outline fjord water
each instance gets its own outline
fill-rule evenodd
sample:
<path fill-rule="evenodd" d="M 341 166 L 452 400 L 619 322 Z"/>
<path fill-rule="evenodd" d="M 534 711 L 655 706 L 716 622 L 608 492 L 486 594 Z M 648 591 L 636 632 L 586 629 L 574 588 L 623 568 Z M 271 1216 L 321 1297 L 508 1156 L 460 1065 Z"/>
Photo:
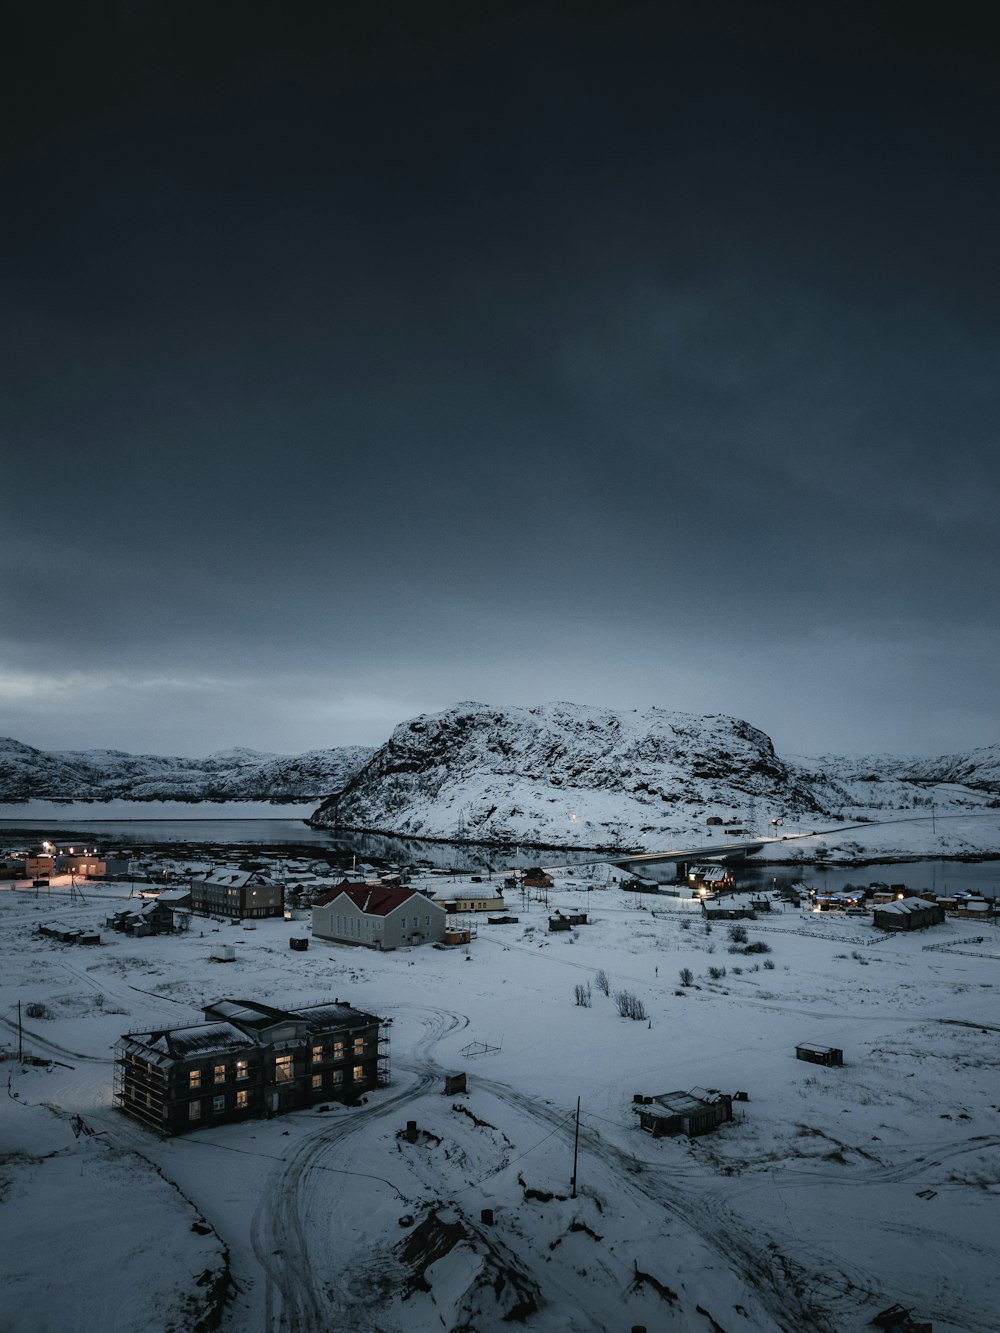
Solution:
<path fill-rule="evenodd" d="M 313 807 L 287 806 L 289 817 L 151 818 L 110 817 L 91 818 L 76 805 L 71 817 L 59 806 L 49 802 L 27 805 L 18 819 L 18 806 L 0 806 L 0 842 L 7 844 L 76 834 L 106 846 L 152 847 L 183 844 L 242 847 L 330 851 L 364 860 L 402 864 L 425 862 L 437 868 L 479 870 L 523 868 L 533 865 L 579 865 L 603 859 L 592 851 L 546 849 L 524 845 L 507 848 L 472 843 L 460 845 L 339 830 L 315 829 L 303 822 Z M 769 864 L 752 859 L 735 868 L 738 887 L 748 889 L 778 888 L 801 882 L 820 890 L 838 891 L 848 884 L 865 885 L 876 881 L 904 885 L 911 893 L 929 889 L 942 894 L 969 891 L 993 898 L 1000 892 L 1000 860 L 966 861 L 931 859 L 865 865 Z"/>

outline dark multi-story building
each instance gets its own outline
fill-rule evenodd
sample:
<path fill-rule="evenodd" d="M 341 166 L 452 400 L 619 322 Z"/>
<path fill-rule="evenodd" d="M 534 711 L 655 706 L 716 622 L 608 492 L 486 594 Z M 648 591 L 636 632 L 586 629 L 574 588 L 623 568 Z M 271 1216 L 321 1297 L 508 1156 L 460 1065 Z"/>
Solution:
<path fill-rule="evenodd" d="M 241 870 L 235 867 L 222 867 L 207 875 L 194 877 L 190 886 L 192 911 L 200 914 L 238 918 L 284 917 L 284 885 L 256 871 Z"/>
<path fill-rule="evenodd" d="M 338 1001 L 286 1011 L 253 1001 L 223 999 L 205 1007 L 205 1024 L 125 1034 L 116 1046 L 114 1099 L 119 1108 L 161 1133 L 168 1135 L 222 1122 L 278 1114 L 326 1100 L 354 1101 L 364 1092 L 387 1082 L 389 1072 L 387 1027 L 382 1020 Z"/>

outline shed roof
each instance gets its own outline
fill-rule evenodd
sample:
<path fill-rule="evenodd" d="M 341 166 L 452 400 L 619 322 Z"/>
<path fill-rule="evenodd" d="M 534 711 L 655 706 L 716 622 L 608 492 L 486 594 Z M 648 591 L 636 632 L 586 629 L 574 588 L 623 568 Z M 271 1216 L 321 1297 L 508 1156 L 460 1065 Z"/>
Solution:
<path fill-rule="evenodd" d="M 653 1103 L 670 1113 L 683 1115 L 702 1110 L 716 1103 L 720 1095 L 717 1091 L 700 1088 L 694 1088 L 688 1091 L 679 1090 L 656 1095 L 652 1099 Z"/>
<path fill-rule="evenodd" d="M 883 913 L 888 912 L 901 915 L 908 915 L 921 912 L 933 911 L 936 905 L 920 898 L 914 897 L 909 897 L 880 906 L 877 910 Z"/>

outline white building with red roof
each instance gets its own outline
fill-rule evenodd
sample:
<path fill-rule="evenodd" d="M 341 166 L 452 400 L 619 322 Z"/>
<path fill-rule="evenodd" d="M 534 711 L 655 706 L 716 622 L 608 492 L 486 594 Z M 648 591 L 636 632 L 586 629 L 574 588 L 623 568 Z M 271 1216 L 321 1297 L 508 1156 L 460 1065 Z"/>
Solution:
<path fill-rule="evenodd" d="M 413 888 L 371 884 L 358 884 L 345 881 L 315 898 L 312 911 L 312 931 L 315 938 L 385 950 L 406 946 L 444 941 L 447 915 L 445 908 Z"/>

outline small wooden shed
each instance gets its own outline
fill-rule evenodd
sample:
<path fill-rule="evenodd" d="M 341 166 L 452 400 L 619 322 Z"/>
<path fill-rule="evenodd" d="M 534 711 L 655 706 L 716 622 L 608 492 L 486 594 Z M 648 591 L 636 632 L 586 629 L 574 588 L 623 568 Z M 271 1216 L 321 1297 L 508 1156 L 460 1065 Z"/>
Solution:
<path fill-rule="evenodd" d="M 839 1067 L 843 1065 L 843 1053 L 841 1049 L 809 1043 L 803 1043 L 796 1046 L 796 1058 L 805 1061 L 830 1067 Z"/>
<path fill-rule="evenodd" d="M 682 1134 L 693 1137 L 709 1132 L 720 1124 L 733 1119 L 732 1096 L 715 1089 L 694 1088 L 687 1092 L 677 1091 L 651 1096 L 636 1094 L 634 1098 L 634 1109 L 638 1114 L 640 1128 L 654 1137 Z"/>

